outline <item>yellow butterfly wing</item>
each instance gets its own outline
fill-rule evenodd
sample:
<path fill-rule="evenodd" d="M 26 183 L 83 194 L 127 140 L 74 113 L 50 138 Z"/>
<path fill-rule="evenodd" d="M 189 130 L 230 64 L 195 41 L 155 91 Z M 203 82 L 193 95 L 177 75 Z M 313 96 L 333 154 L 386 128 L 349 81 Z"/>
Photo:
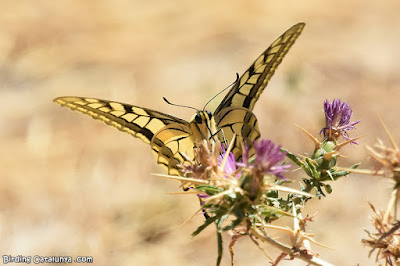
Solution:
<path fill-rule="evenodd" d="M 242 154 L 242 142 L 246 144 L 249 149 L 249 154 L 251 157 L 254 153 L 253 142 L 260 137 L 260 132 L 258 126 L 257 119 L 253 113 L 246 108 L 238 107 L 226 107 L 221 110 L 216 116 L 217 124 L 217 128 L 220 129 L 218 136 L 221 141 L 223 140 L 228 147 L 228 143 L 232 140 L 235 134 L 235 142 L 232 149 L 236 159 L 240 158 Z"/>
<path fill-rule="evenodd" d="M 181 176 L 182 174 L 178 165 L 181 164 L 188 159 L 194 160 L 194 148 L 195 144 L 193 140 L 193 134 L 188 126 L 180 123 L 173 123 L 164 127 L 157 132 L 152 140 L 151 145 L 153 151 L 156 157 L 157 163 L 162 165 L 167 168 L 168 174 Z M 183 186 L 186 187 L 187 185 Z"/>
<path fill-rule="evenodd" d="M 165 167 L 170 175 L 180 175 L 177 165 L 185 161 L 184 154 L 188 157 L 194 159 L 193 150 L 194 144 L 192 138 L 192 134 L 188 123 L 184 120 L 153 110 L 127 104 L 105 100 L 81 97 L 60 97 L 53 100 L 57 103 L 61 105 L 88 115 L 120 130 L 140 139 L 146 143 L 150 144 L 153 151 L 156 157 L 157 163 Z"/>
<path fill-rule="evenodd" d="M 298 23 L 286 31 L 269 46 L 255 61 L 239 79 L 225 97 L 215 111 L 215 114 L 219 113 L 223 108 L 230 107 L 242 107 L 253 110 L 255 104 L 261 94 L 280 63 L 297 38 L 301 33 L 305 25 L 304 23 Z"/>
<path fill-rule="evenodd" d="M 230 141 L 234 135 L 238 136 L 234 145 L 234 153 L 237 159 L 241 156 L 241 141 L 246 142 L 250 150 L 250 156 L 253 152 L 252 143 L 260 137 L 260 133 L 258 127 L 257 120 L 252 111 L 256 102 L 267 85 L 270 79 L 286 54 L 297 38 L 301 33 L 305 25 L 304 23 L 298 23 L 290 28 L 274 41 L 255 61 L 238 80 L 216 109 L 214 113 L 214 117 L 218 128 L 221 129 L 220 138 L 224 138 L 226 141 Z"/>
<path fill-rule="evenodd" d="M 150 145 L 156 157 L 157 163 L 165 166 L 169 174 L 176 175 L 181 175 L 178 166 L 188 158 L 194 159 L 194 140 L 198 140 L 207 135 L 192 131 L 190 125 L 187 121 L 153 110 L 132 105 L 99 99 L 80 97 L 60 97 L 53 100 L 61 105 L 86 114 L 118 129 L 139 138 Z M 250 156 L 255 152 L 251 144 L 260 137 L 257 120 L 252 111 L 256 102 L 284 56 L 300 34 L 305 24 L 299 22 L 284 33 L 263 53 L 257 59 L 239 79 L 225 97 L 214 113 L 213 118 L 219 131 L 218 138 L 229 141 L 236 135 L 233 151 L 237 159 L 242 155 L 241 142 L 246 142 L 250 150 Z M 214 121 L 207 121 L 212 125 Z"/>

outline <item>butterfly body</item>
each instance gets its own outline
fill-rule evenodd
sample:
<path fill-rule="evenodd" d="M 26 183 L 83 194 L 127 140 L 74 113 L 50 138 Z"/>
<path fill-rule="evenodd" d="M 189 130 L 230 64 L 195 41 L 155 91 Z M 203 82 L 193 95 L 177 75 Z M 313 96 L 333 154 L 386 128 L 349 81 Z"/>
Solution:
<path fill-rule="evenodd" d="M 216 139 L 229 142 L 236 136 L 232 151 L 237 159 L 242 155 L 241 143 L 246 142 L 249 149 L 249 155 L 253 154 L 253 142 L 260 137 L 260 133 L 256 117 L 252 111 L 254 106 L 275 70 L 304 27 L 304 23 L 298 23 L 289 29 L 273 42 L 271 46 L 259 56 L 249 68 L 236 82 L 213 113 L 209 111 L 199 111 L 195 114 L 190 122 L 161 112 L 133 105 L 110 101 L 83 97 L 60 97 L 53 100 L 61 105 L 80 112 L 87 114 L 137 138 L 150 145 L 158 163 L 166 168 L 170 175 L 182 175 L 178 166 L 189 158 L 194 159 L 194 148 L 202 140 Z"/>

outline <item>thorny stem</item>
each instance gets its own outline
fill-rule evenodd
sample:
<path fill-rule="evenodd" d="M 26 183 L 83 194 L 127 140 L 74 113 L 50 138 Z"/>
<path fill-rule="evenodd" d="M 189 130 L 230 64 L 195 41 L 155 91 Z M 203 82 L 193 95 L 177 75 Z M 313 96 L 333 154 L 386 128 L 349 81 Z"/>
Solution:
<path fill-rule="evenodd" d="M 256 236 L 258 238 L 262 240 L 279 249 L 291 257 L 295 257 L 300 259 L 306 262 L 310 265 L 323 266 L 331 266 L 333 265 L 320 259 L 303 251 L 295 250 L 273 239 L 268 236 L 258 228 L 253 228 L 252 230 L 252 234 Z"/>
<path fill-rule="evenodd" d="M 393 210 L 393 216 L 394 220 L 397 220 L 397 203 L 399 196 L 399 188 L 397 187 L 393 189 L 389 203 L 385 212 L 383 220 L 385 224 L 386 222 L 387 224 L 389 217 L 390 214 Z"/>
<path fill-rule="evenodd" d="M 300 230 L 304 232 L 305 232 L 305 227 L 304 223 L 302 224 L 304 225 L 300 226 L 300 219 L 302 219 L 303 218 L 301 212 L 297 213 L 297 210 L 293 202 L 293 206 L 294 222 L 294 229 L 296 230 Z M 304 239 L 303 242 L 304 247 L 308 250 L 311 250 L 310 240 Z"/>
<path fill-rule="evenodd" d="M 274 261 L 272 257 L 266 252 L 266 250 L 261 247 L 254 237 L 254 235 L 250 234 L 249 235 L 249 236 L 252 242 L 263 252 L 266 257 L 270 259 L 271 262 Z"/>

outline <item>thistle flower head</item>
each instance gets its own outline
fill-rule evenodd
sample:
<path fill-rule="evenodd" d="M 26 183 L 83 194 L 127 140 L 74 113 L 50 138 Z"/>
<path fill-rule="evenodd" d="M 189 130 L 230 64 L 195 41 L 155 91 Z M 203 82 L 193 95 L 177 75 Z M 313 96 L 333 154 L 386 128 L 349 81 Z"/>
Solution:
<path fill-rule="evenodd" d="M 253 170 L 260 174 L 264 175 L 268 174 L 273 175 L 281 179 L 287 179 L 281 174 L 287 171 L 287 168 L 292 167 L 289 165 L 276 165 L 285 158 L 286 152 L 281 152 L 281 145 L 276 146 L 271 140 L 259 140 L 254 143 L 255 155 L 256 156 L 253 167 Z"/>
<path fill-rule="evenodd" d="M 357 124 L 361 121 L 351 122 L 350 120 L 353 112 L 352 111 L 349 104 L 338 99 L 334 99 L 331 103 L 327 100 L 324 101 L 324 108 L 326 125 L 321 131 L 320 133 L 323 133 L 325 138 L 329 140 L 336 140 L 339 136 L 343 135 L 345 139 L 349 140 L 348 136 L 347 131 L 354 129 L 356 124 Z M 354 140 L 353 143 L 357 144 Z"/>
<path fill-rule="evenodd" d="M 373 147 L 367 145 L 366 147 L 372 157 L 376 160 L 377 164 L 375 168 L 375 174 L 384 176 L 393 179 L 395 182 L 395 187 L 400 187 L 400 149 L 396 143 L 393 137 L 386 126 L 382 120 L 381 122 L 392 145 L 390 146 L 385 145 L 380 139 Z"/>
<path fill-rule="evenodd" d="M 385 218 L 384 211 L 377 211 L 371 203 L 370 206 L 375 214 L 370 218 L 375 230 L 374 234 L 366 230 L 365 231 L 369 238 L 367 239 L 362 239 L 362 243 L 366 246 L 371 248 L 369 255 L 371 255 L 377 248 L 378 254 L 376 258 L 376 263 L 380 259 L 386 262 L 385 266 L 386 265 L 392 265 L 397 264 L 400 260 L 400 248 L 399 244 L 400 238 L 398 231 L 400 228 L 400 222 L 395 220 L 391 215 Z"/>

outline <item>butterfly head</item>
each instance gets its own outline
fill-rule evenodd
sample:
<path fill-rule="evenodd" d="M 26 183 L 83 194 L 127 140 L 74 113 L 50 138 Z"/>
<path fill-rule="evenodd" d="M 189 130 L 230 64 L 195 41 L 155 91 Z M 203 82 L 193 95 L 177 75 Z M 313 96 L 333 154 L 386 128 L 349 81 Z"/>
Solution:
<path fill-rule="evenodd" d="M 210 111 L 198 111 L 194 116 L 191 121 L 190 123 L 190 127 L 193 133 L 193 135 L 195 142 L 199 142 L 204 139 L 209 139 L 213 137 L 217 132 L 215 121 L 213 115 Z"/>
<path fill-rule="evenodd" d="M 212 119 L 212 113 L 209 111 L 198 111 L 192 120 L 193 120 L 198 124 L 206 123 L 210 120 Z"/>

